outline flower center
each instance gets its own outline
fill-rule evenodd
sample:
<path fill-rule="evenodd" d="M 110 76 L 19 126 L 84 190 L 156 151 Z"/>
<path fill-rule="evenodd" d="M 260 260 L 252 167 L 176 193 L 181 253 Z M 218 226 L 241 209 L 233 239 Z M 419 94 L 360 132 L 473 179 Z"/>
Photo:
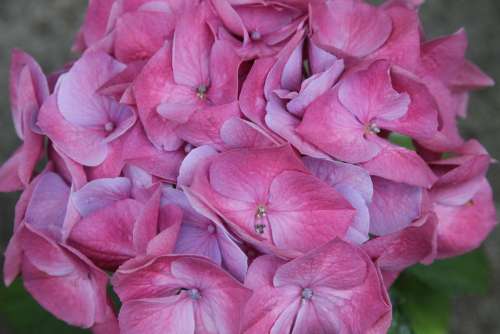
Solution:
<path fill-rule="evenodd" d="M 113 122 L 107 122 L 106 124 L 105 122 L 104 128 L 106 132 L 112 132 L 114 130 L 115 126 Z"/>
<path fill-rule="evenodd" d="M 207 85 L 203 84 L 202 84 L 200 85 L 199 85 L 196 91 L 196 93 L 197 97 L 201 100 L 204 100 L 206 98 L 206 94 L 208 90 L 208 89 Z"/>
<path fill-rule="evenodd" d="M 263 224 L 255 224 L 254 228 L 255 228 L 256 233 L 260 234 L 264 234 L 264 231 L 266 226 Z"/>
<path fill-rule="evenodd" d="M 366 125 L 365 129 L 365 133 L 368 134 L 378 134 L 382 131 L 381 130 L 375 123 L 370 123 Z"/>
<path fill-rule="evenodd" d="M 261 39 L 262 37 L 261 33 L 257 31 L 252 31 L 250 35 L 250 38 L 255 41 L 257 41 Z"/>
<path fill-rule="evenodd" d="M 185 153 L 189 153 L 194 147 L 192 144 L 188 143 L 184 146 L 184 149 Z"/>
<path fill-rule="evenodd" d="M 313 290 L 309 288 L 304 288 L 302 291 L 301 295 L 304 300 L 311 300 L 313 296 Z"/>
<path fill-rule="evenodd" d="M 187 292 L 189 296 L 192 300 L 199 300 L 201 298 L 201 294 L 199 290 L 195 288 L 191 288 L 193 289 L 189 289 Z"/>
<path fill-rule="evenodd" d="M 261 219 L 265 217 L 266 217 L 267 213 L 266 207 L 263 205 L 259 205 L 257 208 L 256 213 L 256 217 L 257 219 Z"/>

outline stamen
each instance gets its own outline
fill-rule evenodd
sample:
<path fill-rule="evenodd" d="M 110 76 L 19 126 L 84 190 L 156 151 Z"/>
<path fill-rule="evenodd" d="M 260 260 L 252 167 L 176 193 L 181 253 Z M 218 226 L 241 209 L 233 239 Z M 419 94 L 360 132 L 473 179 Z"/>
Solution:
<path fill-rule="evenodd" d="M 257 31 L 252 31 L 250 35 L 250 38 L 255 41 L 257 41 L 261 39 L 262 37 L 261 33 Z"/>
<path fill-rule="evenodd" d="M 204 100 L 206 98 L 206 94 L 208 90 L 208 87 L 204 84 L 202 84 L 198 86 L 197 91 L 197 97 L 202 100 Z"/>
<path fill-rule="evenodd" d="M 256 233 L 260 234 L 264 234 L 264 230 L 266 226 L 263 224 L 255 224 L 254 228 L 255 228 Z"/>
<path fill-rule="evenodd" d="M 200 291 L 198 289 L 194 288 L 191 289 L 187 291 L 188 294 L 192 300 L 199 300 L 201 297 Z"/>
<path fill-rule="evenodd" d="M 104 128 L 106 132 L 112 132 L 114 130 L 115 126 L 113 122 L 107 122 L 106 124 L 105 122 Z"/>
<path fill-rule="evenodd" d="M 365 132 L 368 134 L 378 134 L 382 131 L 381 130 L 375 123 L 371 123 L 367 125 L 366 128 Z"/>
<path fill-rule="evenodd" d="M 313 296 L 313 292 L 312 289 L 308 288 L 304 288 L 302 291 L 302 295 L 301 293 L 303 299 L 306 300 L 311 300 Z"/>
<path fill-rule="evenodd" d="M 261 219 L 265 217 L 266 217 L 267 213 L 266 207 L 262 205 L 257 206 L 256 217 L 257 219 Z"/>
<path fill-rule="evenodd" d="M 195 147 L 191 144 L 187 143 L 184 147 L 184 149 L 185 153 L 188 153 Z"/>

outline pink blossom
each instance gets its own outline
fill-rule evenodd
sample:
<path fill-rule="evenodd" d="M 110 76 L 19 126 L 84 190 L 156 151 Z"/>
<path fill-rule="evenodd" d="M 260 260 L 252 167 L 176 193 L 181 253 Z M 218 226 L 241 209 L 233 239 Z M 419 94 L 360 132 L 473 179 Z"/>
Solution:
<path fill-rule="evenodd" d="M 164 333 L 165 331 L 173 333 L 193 333 L 197 332 L 212 333 L 225 333 L 230 334 L 239 332 L 243 315 L 243 307 L 252 293 L 237 281 L 210 261 L 202 257 L 190 256 L 162 256 L 150 258 L 142 258 L 128 262 L 118 269 L 113 278 L 113 285 L 123 305 L 119 315 L 120 328 L 122 333 Z"/>
<path fill-rule="evenodd" d="M 391 307 L 379 271 L 363 251 L 343 241 L 336 239 L 302 256 L 287 263 L 275 257 L 268 255 L 257 258 L 250 266 L 245 285 L 254 291 L 246 307 L 243 333 L 281 333 L 285 332 L 300 333 L 385 333 L 390 325 Z"/>
<path fill-rule="evenodd" d="M 478 247 L 497 223 L 495 210 L 492 198 L 492 189 L 486 180 L 485 175 L 491 159 L 486 151 L 477 141 L 471 140 L 458 150 L 458 156 L 433 162 L 433 167 L 440 172 L 440 178 L 431 191 L 431 195 L 434 200 L 434 209 L 438 218 L 438 257 L 447 257 L 459 255 Z"/>
<path fill-rule="evenodd" d="M 47 80 L 40 67 L 31 56 L 16 49 L 12 54 L 12 62 L 10 72 L 10 89 L 11 107 L 15 130 L 18 136 L 23 142 L 22 146 L 0 167 L 0 191 L 13 191 L 25 188 L 30 182 L 36 164 L 41 156 L 43 147 L 43 139 L 38 128 L 35 123 L 39 110 L 41 106 L 49 94 Z"/>
<path fill-rule="evenodd" d="M 4 268 L 6 285 L 11 283 L 20 272 L 24 281 L 24 286 L 40 304 L 55 316 L 73 325 L 88 328 L 100 323 L 113 321 L 113 311 L 108 304 L 106 295 L 107 275 L 99 269 L 79 251 L 67 245 L 64 238 L 64 233 L 69 217 L 67 209 L 70 189 L 58 175 L 51 172 L 46 172 L 34 180 L 25 191 L 27 198 L 23 199 L 20 203 L 15 233 L 8 246 Z"/>
<path fill-rule="evenodd" d="M 352 222 L 354 211 L 348 202 L 330 186 L 309 174 L 302 163 L 288 145 L 279 148 L 265 149 L 241 149 L 214 155 L 205 160 L 189 161 L 198 165 L 194 171 L 191 182 L 188 186 L 189 192 L 227 222 L 245 240 L 261 248 L 273 251 L 286 256 L 293 256 L 311 250 L 316 245 L 327 241 L 337 236 L 344 236 Z"/>
<path fill-rule="evenodd" d="M 132 182 L 127 178 L 120 177 L 111 179 L 101 179 L 90 182 L 71 195 L 72 203 L 82 218 L 72 228 L 69 238 L 69 244 L 80 250 L 102 268 L 114 269 L 127 260 L 133 258 L 138 255 L 171 253 L 174 248 L 180 226 L 181 212 L 176 208 L 169 208 L 160 205 L 160 190 L 157 185 L 148 199 L 132 199 Z"/>
<path fill-rule="evenodd" d="M 10 76 L 10 95 L 14 128 L 23 145 L 0 168 L 0 191 L 23 190 L 15 209 L 14 233 L 5 252 L 4 281 L 8 286 L 20 275 L 33 298 L 56 317 L 72 325 L 91 329 L 95 334 L 142 333 L 386 333 L 391 323 L 391 306 L 387 291 L 403 271 L 416 264 L 461 255 L 479 246 L 497 224 L 491 188 L 485 176 L 492 159 L 478 141 L 462 139 L 457 126 L 458 119 L 467 117 L 468 92 L 493 85 L 493 80 L 466 59 L 467 37 L 464 31 L 430 40 L 425 37 L 417 10 L 424 0 L 388 0 L 378 6 L 357 0 L 92 0 L 74 45 L 79 57 L 46 77 L 37 63 L 27 54 L 14 50 Z M 122 303 L 118 310 L 112 307 L 107 296 L 108 274 L 112 276 L 112 287 Z"/>
<path fill-rule="evenodd" d="M 215 10 L 222 23 L 223 30 L 218 33 L 228 39 L 237 45 L 237 50 L 243 57 L 248 58 L 269 56 L 275 54 L 282 48 L 284 43 L 291 37 L 300 25 L 305 21 L 307 9 L 307 2 L 303 1 L 275 1 L 268 3 L 252 0 L 239 1 L 229 0 L 211 0 Z"/>

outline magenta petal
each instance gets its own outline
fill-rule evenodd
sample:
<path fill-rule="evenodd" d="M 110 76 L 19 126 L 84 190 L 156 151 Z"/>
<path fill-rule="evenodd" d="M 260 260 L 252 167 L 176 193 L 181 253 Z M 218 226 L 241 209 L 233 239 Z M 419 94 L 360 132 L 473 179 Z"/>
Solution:
<path fill-rule="evenodd" d="M 54 173 L 48 172 L 41 177 L 34 188 L 30 201 L 26 210 L 24 219 L 26 224 L 30 226 L 37 231 L 59 242 L 62 237 L 62 230 L 68 202 L 70 189 L 69 187 L 60 176 Z"/>
<path fill-rule="evenodd" d="M 47 80 L 41 68 L 35 60 L 29 55 L 19 50 L 13 50 L 11 57 L 10 77 L 9 86 L 12 115 L 16 132 L 19 138 L 26 140 L 25 136 L 32 131 L 38 110 L 49 95 L 49 90 Z"/>
<path fill-rule="evenodd" d="M 298 96 L 291 99 L 291 101 L 287 103 L 287 110 L 292 113 L 297 115 L 302 116 L 304 109 L 313 101 L 332 87 L 339 77 L 344 69 L 344 64 L 342 60 L 338 60 L 333 63 L 332 66 L 321 73 L 315 74 L 303 81 Z"/>
<path fill-rule="evenodd" d="M 103 126 L 109 121 L 108 111 L 110 102 L 108 97 L 100 96 L 96 93 L 98 89 L 110 79 L 125 69 L 125 65 L 118 62 L 103 52 L 93 52 L 89 51 L 84 54 L 81 59 L 75 63 L 68 73 L 62 75 L 58 81 L 57 96 L 57 103 L 60 111 L 65 120 L 75 125 L 85 127 L 92 127 Z"/>
<path fill-rule="evenodd" d="M 338 0 L 331 2 L 317 2 L 312 5 L 311 19 L 311 23 L 313 34 L 313 38 L 319 44 L 339 51 L 341 55 L 348 55 L 356 57 L 363 57 L 376 50 L 386 41 L 391 33 L 392 27 L 391 18 L 381 9 L 357 0 Z M 340 25 L 343 29 L 337 29 Z"/>
<path fill-rule="evenodd" d="M 265 119 L 266 125 L 277 134 L 284 138 L 292 145 L 298 149 L 301 153 L 320 158 L 328 157 L 326 155 L 301 137 L 296 130 L 300 124 L 300 120 L 290 113 L 285 110 L 278 99 L 273 97 L 267 104 L 266 109 L 267 113 Z"/>
<path fill-rule="evenodd" d="M 192 114 L 188 122 L 179 126 L 176 131 L 176 134 L 185 141 L 196 146 L 207 145 L 212 145 L 217 148 L 221 148 L 223 145 L 220 136 L 221 129 L 225 121 L 234 117 L 239 117 L 240 113 L 237 101 L 232 103 L 204 108 L 197 111 Z"/>
<path fill-rule="evenodd" d="M 125 303 L 120 313 L 119 318 L 121 333 L 126 334 L 137 334 L 148 333 L 152 334 L 171 333 L 179 333 L 194 334 L 195 325 L 194 318 L 194 307 L 188 298 L 180 296 L 171 296 L 162 298 L 153 298 L 140 300 L 136 300 Z"/>
<path fill-rule="evenodd" d="M 277 146 L 278 144 L 255 124 L 237 117 L 232 117 L 224 122 L 224 123 L 220 129 L 220 136 L 226 147 L 233 148 L 260 148 Z"/>
<path fill-rule="evenodd" d="M 147 62 L 143 69 L 134 82 L 133 87 L 133 91 L 137 105 L 139 117 L 143 125 L 148 138 L 157 148 L 170 151 L 175 151 L 182 145 L 182 141 L 175 135 L 174 130 L 177 124 L 165 119 L 158 114 L 157 109 L 158 105 L 162 102 L 166 94 L 168 94 L 172 81 L 172 72 L 171 45 L 167 43 Z"/>
<path fill-rule="evenodd" d="M 378 138 L 374 138 L 382 147 L 381 152 L 374 158 L 362 164 L 362 167 L 366 169 L 371 175 L 382 177 L 396 182 L 400 182 L 425 188 L 429 188 L 433 185 L 437 178 L 429 167 L 421 157 L 415 152 L 386 142 Z"/>
<path fill-rule="evenodd" d="M 285 171 L 274 179 L 269 190 L 269 206 L 268 219 L 274 244 L 279 248 L 303 252 L 309 251 L 316 246 L 332 239 L 337 236 L 342 237 L 346 232 L 351 223 L 355 212 L 346 200 L 332 188 L 309 175 L 299 172 Z"/>
<path fill-rule="evenodd" d="M 238 99 L 238 72 L 241 61 L 242 62 L 241 58 L 237 55 L 233 47 L 227 42 L 218 40 L 214 42 L 211 50 L 210 59 L 210 68 L 212 69 L 210 73 L 210 86 L 208 94 L 209 100 L 216 104 L 223 104 L 232 102 Z"/>
<path fill-rule="evenodd" d="M 42 306 L 59 318 L 73 325 L 83 327 L 90 327 L 101 319 L 107 306 L 105 294 L 105 289 L 107 278 L 105 274 L 94 267 L 80 254 L 66 247 L 59 247 L 53 242 L 38 235 L 26 228 L 23 232 L 23 246 L 25 253 L 25 258 L 23 264 L 23 274 L 25 287 Z"/>
<path fill-rule="evenodd" d="M 434 208 L 439 221 L 438 228 L 438 257 L 442 258 L 461 255 L 476 248 L 481 244 L 497 223 L 495 209 L 492 198 L 492 189 L 484 178 L 481 185 L 477 193 L 472 197 L 471 201 L 460 206 L 451 206 L 436 204 Z"/>
<path fill-rule="evenodd" d="M 346 234 L 346 238 L 356 243 L 362 243 L 368 239 L 369 226 L 370 222 L 368 206 L 372 199 L 373 193 L 373 186 L 370 177 L 366 171 L 358 166 L 325 160 L 315 159 L 305 157 L 304 162 L 313 175 L 335 188 L 356 210 L 356 215 L 352 224 Z"/>
<path fill-rule="evenodd" d="M 419 82 L 417 78 L 402 70 L 392 70 L 392 76 L 393 86 L 398 91 L 403 91 L 407 93 L 411 100 L 408 108 L 408 112 L 402 117 L 396 120 L 388 121 L 380 120 L 377 124 L 382 128 L 404 134 L 416 139 L 429 139 L 433 137 L 438 130 L 438 107 L 436 101 L 427 88 L 423 83 Z"/>
<path fill-rule="evenodd" d="M 146 253 L 149 255 L 162 255 L 174 253 L 175 246 L 178 239 L 181 227 L 182 217 L 182 212 L 178 207 L 167 205 L 160 208 L 159 222 L 160 232 L 153 238 L 149 242 L 147 246 Z"/>
<path fill-rule="evenodd" d="M 412 221 L 416 219 L 420 216 L 422 203 L 423 189 L 421 188 L 391 181 L 377 177 L 373 177 L 374 193 L 373 200 L 369 207 L 371 223 L 370 226 L 370 232 L 376 235 L 384 235 L 398 231 L 410 225 Z"/>
<path fill-rule="evenodd" d="M 213 42 L 213 38 L 205 19 L 207 14 L 205 5 L 199 5 L 193 12 L 189 12 L 178 19 L 173 39 L 172 58 L 173 74 L 176 83 L 195 88 L 202 84 L 209 85 L 209 63 L 210 47 Z"/>
<path fill-rule="evenodd" d="M 136 255 L 136 250 L 132 241 L 134 225 L 139 216 L 142 206 L 134 200 L 129 199 L 116 202 L 93 213 L 80 220 L 73 228 L 70 235 L 70 244 L 79 249 L 101 267 L 106 268 L 114 268 L 130 258 Z"/>
<path fill-rule="evenodd" d="M 266 80 L 268 74 L 275 61 L 271 56 L 267 58 L 260 58 L 255 61 L 246 79 L 243 83 L 239 100 L 242 113 L 250 120 L 263 128 L 266 128 L 264 120 L 265 116 L 266 100 L 264 96 L 264 87 Z"/>
<path fill-rule="evenodd" d="M 119 18 L 116 25 L 114 44 L 114 53 L 117 59 L 126 62 L 149 58 L 161 47 L 166 39 L 172 35 L 175 19 L 166 13 L 158 11 L 148 11 L 141 10 L 127 13 L 126 13 Z"/>
<path fill-rule="evenodd" d="M 433 260 L 436 254 L 437 236 L 437 217 L 433 214 L 429 214 L 400 231 L 386 235 L 382 237 L 374 238 L 363 245 L 363 249 L 374 259 L 383 271 L 398 272 L 420 262 L 428 263 Z"/>
<path fill-rule="evenodd" d="M 365 138 L 366 127 L 357 120 L 355 116 L 344 108 L 338 100 L 337 95 L 337 89 L 332 89 L 310 104 L 306 110 L 302 121 L 296 129 L 297 133 L 306 140 L 330 155 L 340 160 L 348 162 L 355 163 L 366 161 L 376 156 L 380 150 L 380 145 Z"/>
<path fill-rule="evenodd" d="M 387 121 L 391 121 L 400 118 L 406 114 L 410 101 L 410 97 L 405 93 L 399 93 L 393 89 L 390 77 L 390 64 L 385 61 L 376 61 L 369 66 L 368 69 L 356 72 L 349 75 L 341 82 L 338 93 L 339 100 L 345 108 L 355 115 L 359 120 L 365 124 L 375 119 L 381 119 Z"/>
<path fill-rule="evenodd" d="M 74 160 L 86 166 L 96 166 L 103 162 L 107 154 L 107 146 L 103 139 L 103 131 L 87 129 L 73 125 L 64 119 L 57 106 L 56 96 L 52 95 L 47 100 L 40 110 L 38 121 L 38 125 L 47 136 L 53 141 L 54 145 L 64 153 Z"/>
<path fill-rule="evenodd" d="M 92 213 L 113 203 L 130 197 L 131 184 L 129 179 L 121 177 L 123 178 L 101 179 L 90 182 L 83 187 L 78 191 L 72 194 L 72 200 L 79 213 L 84 217 Z"/>

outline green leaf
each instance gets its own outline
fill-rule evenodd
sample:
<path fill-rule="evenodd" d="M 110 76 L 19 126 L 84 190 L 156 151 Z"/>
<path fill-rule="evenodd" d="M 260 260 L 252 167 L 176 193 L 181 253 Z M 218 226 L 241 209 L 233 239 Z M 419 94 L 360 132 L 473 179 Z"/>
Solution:
<path fill-rule="evenodd" d="M 392 321 L 391 327 L 389 329 L 388 334 L 414 334 L 411 328 L 409 321 L 404 314 L 401 309 L 400 303 L 398 301 L 398 297 L 393 296 L 392 301 L 393 308 Z M 394 293 L 391 294 L 394 295 Z"/>
<path fill-rule="evenodd" d="M 485 294 L 488 290 L 491 269 L 486 255 L 482 249 L 480 249 L 459 257 L 443 260 L 436 261 L 431 266 L 418 265 L 411 268 L 407 271 L 423 282 L 444 293 L 452 295 L 465 293 L 470 294 Z"/>
<path fill-rule="evenodd" d="M 34 333 L 41 334 L 72 334 L 89 333 L 89 331 L 72 327 L 57 319 L 41 307 L 24 288 L 21 281 L 17 280 L 8 289 L 0 284 L 0 322 L 8 328 L 12 334 L 30 334 Z"/>
<path fill-rule="evenodd" d="M 398 296 L 396 305 L 409 323 L 414 334 L 447 334 L 449 325 L 450 305 L 449 296 L 435 289 L 418 280 L 415 276 L 405 273 L 397 281 L 395 287 Z M 405 332 L 392 332 L 399 334 Z"/>
<path fill-rule="evenodd" d="M 413 143 L 411 138 L 397 133 L 392 132 L 389 136 L 389 141 L 394 144 L 408 149 L 411 150 L 415 151 L 415 147 Z"/>

